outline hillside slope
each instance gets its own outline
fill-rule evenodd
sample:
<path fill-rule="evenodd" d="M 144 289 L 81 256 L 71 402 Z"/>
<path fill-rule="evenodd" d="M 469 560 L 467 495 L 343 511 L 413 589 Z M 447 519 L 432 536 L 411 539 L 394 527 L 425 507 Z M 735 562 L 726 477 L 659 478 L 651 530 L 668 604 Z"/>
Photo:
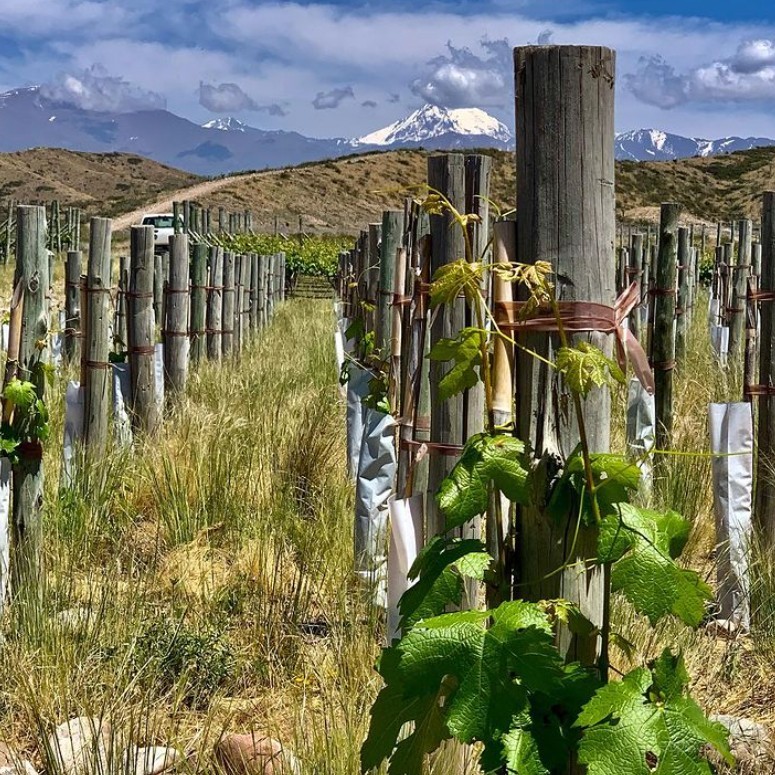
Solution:
<path fill-rule="evenodd" d="M 116 153 L 103 154 L 74 152 L 60 149 L 43 148 L 26 151 L 0 154 L 0 201 L 9 198 L 25 203 L 47 203 L 57 198 L 63 206 L 79 206 L 89 215 L 113 216 L 148 202 L 166 191 L 175 191 L 201 180 L 198 176 L 159 164 L 143 157 Z"/>
<path fill-rule="evenodd" d="M 136 156 L 121 154 L 89 154 L 50 149 L 34 150 L 0 155 L 0 196 L 33 203 L 58 198 L 65 205 L 80 205 L 89 214 L 120 216 L 115 225 L 121 229 L 137 221 L 144 210 L 169 210 L 173 199 L 190 199 L 205 207 L 224 207 L 233 212 L 252 210 L 256 230 L 272 231 L 276 225 L 283 232 L 298 232 L 300 219 L 305 232 L 354 233 L 368 223 L 380 219 L 383 209 L 401 207 L 407 188 L 425 181 L 427 151 L 405 150 L 371 153 L 282 169 L 247 173 L 210 181 Z M 775 185 L 775 148 L 760 148 L 722 156 L 660 162 L 618 162 L 616 170 L 617 209 L 619 217 L 633 221 L 657 219 L 660 202 L 679 201 L 688 216 L 709 221 L 746 216 L 758 218 L 761 193 Z M 514 154 L 501 151 L 487 151 L 494 158 L 490 197 L 504 209 L 512 209 L 515 198 Z"/>
<path fill-rule="evenodd" d="M 233 211 L 251 209 L 256 217 L 258 230 L 272 230 L 276 215 L 281 230 L 297 231 L 300 214 L 304 230 L 332 233 L 352 232 L 380 217 L 383 209 L 402 206 L 403 192 L 426 179 L 426 151 L 402 150 L 346 158 L 273 171 L 266 171 L 229 178 L 198 201 L 207 206 L 223 206 Z M 617 215 L 627 221 L 655 221 L 661 201 L 678 201 L 683 205 L 686 218 L 711 221 L 742 217 L 759 218 L 761 192 L 775 186 L 775 148 L 760 148 L 717 157 L 658 162 L 617 162 L 616 170 Z M 516 184 L 513 153 L 489 152 L 494 157 L 490 197 L 506 211 L 514 207 Z"/>

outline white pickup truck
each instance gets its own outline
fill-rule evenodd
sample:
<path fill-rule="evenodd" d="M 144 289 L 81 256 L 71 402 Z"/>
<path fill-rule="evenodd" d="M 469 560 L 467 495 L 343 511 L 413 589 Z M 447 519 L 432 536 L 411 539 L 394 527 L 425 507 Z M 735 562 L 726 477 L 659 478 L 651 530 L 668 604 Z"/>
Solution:
<path fill-rule="evenodd" d="M 169 239 L 174 233 L 174 217 L 173 213 L 163 213 L 159 214 L 149 213 L 142 217 L 141 226 L 154 226 L 154 248 L 155 252 L 160 252 L 169 248 Z M 179 219 L 179 227 L 182 231 L 182 219 Z"/>

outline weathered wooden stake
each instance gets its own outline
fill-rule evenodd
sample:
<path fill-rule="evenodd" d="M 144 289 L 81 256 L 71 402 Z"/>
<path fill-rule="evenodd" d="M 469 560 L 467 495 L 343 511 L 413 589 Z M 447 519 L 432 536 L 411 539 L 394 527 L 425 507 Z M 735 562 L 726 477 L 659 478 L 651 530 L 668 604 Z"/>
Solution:
<path fill-rule="evenodd" d="M 775 458 L 775 391 L 769 392 L 775 384 L 775 303 L 769 302 L 760 304 L 759 383 L 766 392 L 759 397 L 759 418 L 757 440 L 758 451 L 756 500 L 754 518 L 759 537 L 768 548 L 775 546 L 775 471 L 773 465 Z M 775 191 L 764 192 L 762 207 L 761 242 L 762 247 L 760 291 L 775 293 Z"/>
<path fill-rule="evenodd" d="M 258 306 L 259 318 L 258 323 L 260 328 L 264 328 L 267 323 L 267 302 L 266 298 L 267 294 L 266 285 L 267 265 L 268 257 L 265 255 L 259 255 L 258 284 Z"/>
<path fill-rule="evenodd" d="M 387 356 L 389 349 L 389 343 L 391 332 L 391 307 L 394 290 L 396 259 L 396 252 L 400 245 L 404 226 L 404 211 L 392 210 L 394 211 L 384 211 L 381 229 L 382 241 L 380 255 L 378 285 L 376 327 L 376 345 Z"/>
<path fill-rule="evenodd" d="M 251 276 L 250 299 L 250 327 L 253 334 L 257 331 L 260 325 L 259 290 L 259 286 L 260 280 L 259 275 L 260 267 L 258 254 L 255 253 L 250 255 L 251 261 Z"/>
<path fill-rule="evenodd" d="M 235 276 L 234 253 L 226 250 L 223 261 L 223 297 L 222 320 L 222 338 L 221 353 L 224 358 L 232 354 L 234 339 L 235 282 Z"/>
<path fill-rule="evenodd" d="M 641 297 L 643 296 L 643 272 L 642 268 L 643 258 L 643 235 L 639 233 L 632 234 L 630 249 L 628 259 L 628 266 L 626 280 L 623 287 L 627 287 L 632 282 L 637 282 L 639 286 Z M 634 309 L 628 320 L 629 327 L 636 339 L 640 337 L 641 321 L 641 306 L 639 303 Z"/>
<path fill-rule="evenodd" d="M 567 277 L 569 282 L 559 282 L 557 292 L 561 299 L 612 305 L 615 297 L 615 255 L 614 146 L 600 140 L 614 135 L 614 103 L 615 53 L 608 48 L 588 46 L 528 46 L 515 49 L 517 182 L 517 257 L 521 262 L 549 261 L 560 278 Z M 517 524 L 517 558 L 515 596 L 532 600 L 563 598 L 575 604 L 596 629 L 591 635 L 574 634 L 562 626 L 557 634 L 561 653 L 586 665 L 597 665 L 605 678 L 607 671 L 607 646 L 600 634 L 605 628 L 608 593 L 605 570 L 597 564 L 597 530 L 578 525 L 575 513 L 559 521 L 537 508 L 519 509 Z M 574 404 L 560 375 L 519 349 L 516 356 L 517 390 L 517 436 L 530 444 L 541 459 L 537 477 L 546 476 L 555 454 L 569 455 L 580 440 L 575 411 L 566 409 Z M 594 390 L 583 404 L 587 441 L 591 452 L 608 452 L 610 442 L 611 402 L 607 389 Z M 556 334 L 520 334 L 520 340 L 545 357 L 552 358 L 559 343 Z M 593 332 L 572 336 L 573 342 L 589 341 L 611 354 L 611 337 Z"/>
<path fill-rule="evenodd" d="M 126 352 L 128 338 L 127 329 L 127 299 L 126 295 L 128 288 L 128 279 L 129 273 L 128 268 L 129 262 L 127 256 L 120 256 L 119 261 L 119 268 L 115 309 L 115 328 L 113 338 L 113 348 L 115 352 L 124 353 Z"/>
<path fill-rule="evenodd" d="M 655 304 L 652 352 L 655 386 L 656 446 L 659 450 L 670 450 L 673 425 L 673 380 L 676 354 L 675 342 L 676 273 L 678 249 L 677 232 L 681 205 L 674 203 L 663 203 L 661 207 L 659 249 L 654 290 Z M 664 457 L 658 456 L 657 462 L 663 461 Z"/>
<path fill-rule="evenodd" d="M 191 269 L 191 303 L 190 326 L 190 353 L 191 365 L 196 366 L 206 356 L 206 313 L 207 291 L 207 260 L 208 250 L 207 245 L 198 242 L 194 247 Z"/>
<path fill-rule="evenodd" d="M 219 247 L 210 247 L 210 269 L 209 282 L 210 286 L 207 299 L 207 356 L 209 360 L 220 360 L 222 355 L 223 277 L 223 249 Z"/>
<path fill-rule="evenodd" d="M 189 341 L 188 323 L 189 309 L 189 257 L 188 234 L 173 235 L 170 241 L 170 275 L 166 290 L 164 337 L 164 361 L 165 399 L 185 391 L 188 369 Z"/>
<path fill-rule="evenodd" d="M 18 206 L 16 221 L 16 261 L 14 285 L 24 287 L 24 300 L 18 371 L 19 379 L 34 382 L 37 395 L 42 401 L 45 397 L 44 348 L 39 347 L 40 342 L 46 343 L 49 332 L 49 305 L 47 297 L 49 286 L 49 261 L 46 249 L 46 209 L 39 206 Z M 38 440 L 17 447 L 18 462 L 13 465 L 13 495 L 11 537 L 11 578 L 14 597 L 32 605 L 41 600 L 42 556 L 42 529 L 41 516 L 43 501 L 43 450 Z"/>
<path fill-rule="evenodd" d="M 152 226 L 132 226 L 130 233 L 130 271 L 128 301 L 129 317 L 128 321 L 129 355 L 132 388 L 131 403 L 132 424 L 136 432 L 148 435 L 155 433 L 159 425 L 160 418 L 156 392 L 154 353 L 155 333 L 155 319 L 153 307 L 154 293 L 154 230 Z"/>
<path fill-rule="evenodd" d="M 87 307 L 86 316 L 88 326 L 85 331 L 84 347 L 86 351 L 84 391 L 84 420 L 83 435 L 85 448 L 95 461 L 104 454 L 108 438 L 111 380 L 112 376 L 108 356 L 110 349 L 110 328 L 112 308 L 111 293 L 111 220 L 103 218 L 92 218 L 90 222 L 90 236 L 86 292 Z"/>
<path fill-rule="evenodd" d="M 738 368 L 743 357 L 746 325 L 746 302 L 748 278 L 751 271 L 751 255 L 752 251 L 751 242 L 752 222 L 748 220 L 740 220 L 738 231 L 738 240 L 737 263 L 732 274 L 731 282 L 732 284 L 730 305 L 729 357 L 737 362 Z"/>
<path fill-rule="evenodd" d="M 688 303 L 689 293 L 688 280 L 690 269 L 690 253 L 689 230 L 682 226 L 678 231 L 678 275 L 677 300 L 675 313 L 676 319 L 675 361 L 683 365 L 686 353 L 686 342 L 688 327 Z"/>
<path fill-rule="evenodd" d="M 64 353 L 65 361 L 69 364 L 79 362 L 81 355 L 81 339 L 82 341 L 80 298 L 80 282 L 82 253 L 78 250 L 68 251 L 66 262 L 65 273 L 65 299 L 66 311 L 64 345 Z"/>

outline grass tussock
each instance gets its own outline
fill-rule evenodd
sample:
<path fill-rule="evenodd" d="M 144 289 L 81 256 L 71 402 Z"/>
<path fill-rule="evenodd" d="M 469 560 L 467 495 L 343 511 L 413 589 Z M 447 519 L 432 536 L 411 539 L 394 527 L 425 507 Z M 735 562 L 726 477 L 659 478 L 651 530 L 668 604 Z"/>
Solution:
<path fill-rule="evenodd" d="M 108 719 L 111 724 L 111 773 L 128 769 L 120 755 L 128 743 L 174 745 L 189 757 L 184 772 L 213 772 L 212 746 L 223 731 L 267 731 L 292 749 L 306 772 L 340 774 L 356 772 L 360 740 L 365 736 L 369 706 L 377 688 L 372 666 L 378 649 L 377 616 L 351 586 L 351 488 L 345 474 L 344 412 L 336 383 L 330 306 L 324 302 L 290 302 L 279 309 L 274 325 L 249 346 L 238 365 L 204 365 L 191 375 L 188 391 L 158 436 L 132 452 L 113 449 L 96 461 L 82 460 L 72 489 L 59 491 L 60 446 L 52 443 L 46 454 L 45 581 L 40 602 L 12 606 L 4 621 L 5 642 L 0 651 L 0 736 L 50 772 L 57 772 L 56 757 L 44 741 L 54 726 L 78 714 Z M 52 390 L 53 439 L 61 438 L 64 382 Z"/>

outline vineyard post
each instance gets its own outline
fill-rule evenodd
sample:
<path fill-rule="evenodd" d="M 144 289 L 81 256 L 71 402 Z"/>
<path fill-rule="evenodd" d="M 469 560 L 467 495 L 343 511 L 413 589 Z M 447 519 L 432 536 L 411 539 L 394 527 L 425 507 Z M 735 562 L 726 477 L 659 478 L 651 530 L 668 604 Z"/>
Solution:
<path fill-rule="evenodd" d="M 561 299 L 613 305 L 615 292 L 614 249 L 615 237 L 614 146 L 599 139 L 614 136 L 614 52 L 608 48 L 589 46 L 528 46 L 515 49 L 516 107 L 517 260 L 528 262 L 550 261 L 557 276 L 557 293 Z M 559 628 L 558 645 L 562 654 L 587 666 L 597 665 L 605 679 L 607 671 L 607 644 L 603 642 L 609 593 L 605 569 L 597 564 L 597 529 L 579 525 L 576 538 L 577 514 L 569 514 L 559 522 L 537 506 L 518 509 L 515 597 L 534 600 L 563 598 L 578 606 L 582 614 L 596 627 L 592 634 L 572 633 L 565 625 Z M 571 399 L 561 378 L 544 363 L 519 349 L 516 356 L 517 436 L 530 445 L 541 459 L 536 476 L 550 477 L 554 454 L 571 452 L 580 441 L 575 413 L 561 410 Z M 610 450 L 611 400 L 607 388 L 595 389 L 582 403 L 588 446 L 593 453 Z M 557 335 L 545 333 L 520 334 L 520 341 L 542 356 L 552 358 L 558 345 Z M 613 344 L 607 334 L 573 334 L 572 342 L 590 341 L 610 356 Z"/>
<path fill-rule="evenodd" d="M 222 336 L 221 353 L 224 358 L 232 354 L 234 339 L 235 281 L 235 262 L 234 253 L 230 251 L 225 251 L 223 261 L 223 290 L 222 327 Z"/>
<path fill-rule="evenodd" d="M 118 277 L 115 310 L 114 350 L 118 351 L 120 346 L 122 352 L 125 352 L 128 338 L 127 333 L 127 301 L 126 294 L 128 287 L 128 256 L 120 256 L 119 261 L 119 272 Z"/>
<path fill-rule="evenodd" d="M 161 325 L 163 321 L 163 303 L 164 281 L 164 260 L 167 251 L 160 253 L 154 253 L 153 258 L 153 308 L 156 325 Z"/>
<path fill-rule="evenodd" d="M 386 356 L 389 352 L 392 318 L 391 313 L 395 279 L 395 273 L 397 250 L 400 246 L 404 225 L 404 215 L 403 210 L 383 211 L 383 217 L 381 229 L 382 239 L 381 255 L 379 265 L 378 294 L 377 298 L 376 345 Z"/>
<path fill-rule="evenodd" d="M 252 254 L 245 254 L 242 258 L 241 273 L 242 271 L 242 292 L 240 308 L 240 322 L 242 347 L 244 348 L 249 341 L 251 314 L 251 303 L 252 295 L 251 291 L 252 271 Z"/>
<path fill-rule="evenodd" d="M 14 200 L 9 197 L 8 204 L 8 212 L 5 239 L 5 248 L 3 262 L 7 263 L 10 258 L 12 242 L 13 226 Z"/>
<path fill-rule="evenodd" d="M 183 226 L 183 233 L 187 235 L 191 227 L 191 202 L 188 200 L 183 200 L 182 204 Z"/>
<path fill-rule="evenodd" d="M 44 400 L 45 384 L 43 349 L 37 343 L 47 341 L 49 330 L 49 261 L 46 248 L 46 211 L 42 206 L 18 206 L 16 221 L 16 260 L 14 287 L 21 284 L 24 289 L 24 299 L 18 370 L 19 379 L 33 382 L 39 399 Z M 14 594 L 30 601 L 41 599 L 41 570 L 43 483 L 43 457 L 40 441 L 18 447 L 18 462 L 13 465 L 13 492 L 11 541 L 12 563 L 12 587 Z"/>
<path fill-rule="evenodd" d="M 286 256 L 285 252 L 280 252 L 280 293 L 282 303 L 286 300 L 287 285 L 286 260 Z"/>
<path fill-rule="evenodd" d="M 631 238 L 628 267 L 626 280 L 623 287 L 627 287 L 632 282 L 637 282 L 639 286 L 639 292 L 641 299 L 643 295 L 643 237 L 642 233 L 634 233 Z M 633 310 L 629 317 L 628 322 L 629 327 L 636 339 L 640 337 L 641 321 L 641 306 L 639 303 Z"/>
<path fill-rule="evenodd" d="M 65 302 L 66 312 L 64 344 L 64 354 L 67 364 L 76 363 L 80 358 L 82 332 L 81 328 L 80 295 L 80 283 L 82 255 L 80 250 L 68 251 L 65 270 Z"/>
<path fill-rule="evenodd" d="M 732 276 L 731 312 L 730 319 L 729 344 L 728 350 L 730 358 L 739 362 L 743 354 L 746 325 L 746 317 L 745 302 L 747 294 L 747 284 L 751 269 L 751 240 L 752 224 L 751 220 L 745 219 L 738 222 L 738 240 L 737 261 Z"/>
<path fill-rule="evenodd" d="M 221 235 L 225 233 L 227 229 L 227 216 L 225 208 L 219 206 L 218 211 L 218 231 Z"/>
<path fill-rule="evenodd" d="M 752 265 L 752 274 L 757 278 L 761 277 L 762 255 L 762 246 L 761 242 L 754 242 L 752 245 L 751 259 Z"/>
<path fill-rule="evenodd" d="M 198 365 L 205 355 L 206 349 L 206 331 L 207 265 L 208 246 L 203 243 L 197 243 L 194 247 L 191 269 L 191 304 L 190 327 L 190 359 L 193 366 Z"/>
<path fill-rule="evenodd" d="M 207 359 L 217 361 L 221 359 L 222 351 L 223 279 L 223 261 L 224 253 L 222 248 L 213 246 L 210 250 L 210 261 L 209 288 L 207 298 Z"/>
<path fill-rule="evenodd" d="M 177 201 L 173 201 L 173 229 L 175 235 L 181 233 L 182 227 L 182 208 L 181 203 Z"/>
<path fill-rule="evenodd" d="M 232 347 L 235 357 L 239 357 L 242 347 L 241 311 L 243 291 L 243 280 L 242 267 L 244 260 L 244 255 L 240 254 L 235 254 L 234 259 L 234 306 Z"/>
<path fill-rule="evenodd" d="M 756 501 L 754 517 L 759 536 L 767 547 L 772 548 L 775 543 L 775 476 L 772 469 L 772 462 L 775 458 L 775 394 L 767 392 L 759 397 L 759 417 L 757 439 L 758 448 Z M 764 192 L 762 207 L 761 242 L 762 250 L 760 284 L 761 292 L 775 293 L 775 191 Z M 760 314 L 760 340 L 759 345 L 760 359 L 759 385 L 769 388 L 775 379 L 775 302 L 761 303 Z"/>
<path fill-rule="evenodd" d="M 274 276 L 275 254 L 266 255 L 265 272 L 266 302 L 265 306 L 266 312 L 266 325 L 270 324 L 272 320 L 274 312 Z"/>
<path fill-rule="evenodd" d="M 153 305 L 154 271 L 154 228 L 150 226 L 132 226 L 130 232 L 130 274 L 128 298 L 128 320 L 129 356 L 132 391 L 131 395 L 132 421 L 134 430 L 150 435 L 156 431 L 160 420 L 156 392 L 154 354 L 155 330 L 155 319 Z"/>
<path fill-rule="evenodd" d="M 250 257 L 251 259 L 251 279 L 250 302 L 250 327 L 253 334 L 258 330 L 260 323 L 259 290 L 259 271 L 260 267 L 259 262 L 259 257 L 257 253 L 252 253 Z"/>
<path fill-rule="evenodd" d="M 688 327 L 688 278 L 690 270 L 690 249 L 689 230 L 685 227 L 679 227 L 678 232 L 678 260 L 677 299 L 675 313 L 676 317 L 675 350 L 675 359 L 677 363 L 683 365 L 686 353 L 686 342 Z"/>
<path fill-rule="evenodd" d="M 663 203 L 661 207 L 659 247 L 654 291 L 654 320 L 652 354 L 655 388 L 656 443 L 657 450 L 666 450 L 670 448 L 673 426 L 673 379 L 676 353 L 675 344 L 676 272 L 678 249 L 677 235 L 680 205 L 676 203 Z M 656 461 L 664 460 L 660 455 Z"/>
<path fill-rule="evenodd" d="M 482 384 L 444 400 L 439 397 L 439 387 L 442 379 L 450 368 L 450 364 L 431 360 L 430 367 L 430 444 L 463 445 L 470 434 L 481 430 L 484 416 L 465 417 L 468 404 L 481 405 L 476 394 L 482 390 Z M 465 157 L 457 153 L 432 155 L 428 159 L 428 186 L 439 192 L 462 214 L 466 210 L 466 194 Z M 461 229 L 457 227 L 449 211 L 430 216 L 431 244 L 430 270 L 431 276 L 441 267 L 466 256 L 466 241 Z M 427 511 L 428 538 L 443 534 L 446 530 L 444 517 L 434 497 L 445 477 L 450 473 L 456 462 L 455 457 L 445 454 L 433 453 L 429 460 Z M 454 339 L 466 324 L 466 303 L 462 297 L 439 308 L 430 330 L 429 344 L 431 348 L 442 338 Z M 477 526 L 466 525 L 462 532 L 468 537 L 473 537 L 469 531 L 475 532 Z M 467 427 L 466 419 L 476 424 L 476 428 Z M 476 600 L 468 600 L 468 605 L 475 605 Z"/>
<path fill-rule="evenodd" d="M 90 220 L 90 235 L 86 287 L 86 326 L 84 345 L 86 352 L 84 379 L 84 420 L 83 435 L 85 447 L 95 461 L 103 455 L 107 444 L 109 424 L 108 413 L 112 375 L 108 358 L 110 347 L 110 329 L 112 309 L 111 290 L 111 219 L 95 218 Z"/>
<path fill-rule="evenodd" d="M 380 245 L 382 234 L 382 223 L 369 223 L 364 272 L 365 288 L 365 295 L 361 298 L 367 302 L 367 307 L 364 311 L 366 331 L 376 331 L 376 310 L 379 279 L 380 251 Z"/>
<path fill-rule="evenodd" d="M 165 397 L 185 391 L 188 368 L 189 342 L 188 324 L 189 306 L 189 239 L 187 233 L 170 237 L 170 276 L 166 288 L 164 332 L 164 359 Z"/>
<path fill-rule="evenodd" d="M 258 310 L 258 324 L 260 328 L 264 328 L 267 323 L 266 292 L 266 272 L 267 256 L 262 254 L 258 258 L 258 276 L 257 280 Z"/>

